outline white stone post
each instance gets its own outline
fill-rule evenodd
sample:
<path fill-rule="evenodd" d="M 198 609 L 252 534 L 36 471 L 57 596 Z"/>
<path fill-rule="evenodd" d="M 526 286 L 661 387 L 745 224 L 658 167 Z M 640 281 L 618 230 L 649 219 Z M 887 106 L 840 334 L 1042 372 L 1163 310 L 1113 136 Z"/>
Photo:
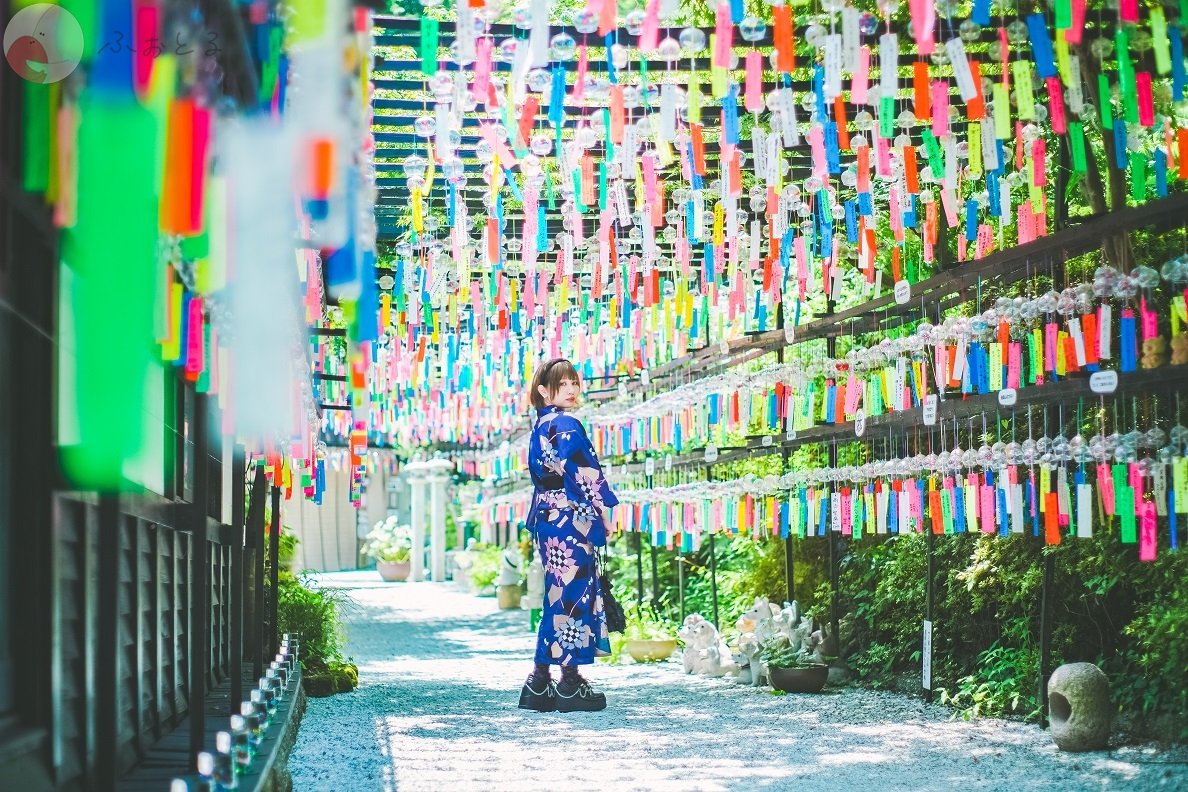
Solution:
<path fill-rule="evenodd" d="M 446 540 L 445 507 L 446 490 L 449 480 L 450 464 L 444 460 L 435 460 L 427 464 L 428 473 L 427 480 L 430 491 L 430 567 L 431 579 L 435 582 L 444 582 L 446 578 L 445 554 Z"/>
<path fill-rule="evenodd" d="M 410 486 L 412 542 L 410 580 L 415 581 L 420 581 L 424 579 L 424 561 L 426 505 L 425 500 L 425 478 L 418 472 L 408 476 L 408 482 Z"/>

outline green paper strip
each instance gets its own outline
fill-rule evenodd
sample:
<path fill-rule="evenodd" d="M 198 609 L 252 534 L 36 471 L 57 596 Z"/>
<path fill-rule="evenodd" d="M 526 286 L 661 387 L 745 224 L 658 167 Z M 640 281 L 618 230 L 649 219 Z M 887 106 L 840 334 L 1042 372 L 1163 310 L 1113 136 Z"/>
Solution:
<path fill-rule="evenodd" d="M 24 88 L 24 115 L 25 119 L 23 142 L 24 153 L 23 172 L 23 189 L 28 192 L 43 193 L 49 188 L 51 127 L 52 109 L 51 105 L 52 95 L 55 91 L 53 86 L 21 81 Z"/>
<path fill-rule="evenodd" d="M 896 116 L 895 111 L 895 97 L 892 95 L 880 97 L 879 110 L 879 136 L 885 139 L 890 139 L 894 137 L 894 128 Z"/>
<path fill-rule="evenodd" d="M 1087 173 L 1087 164 L 1083 126 L 1081 122 L 1070 122 L 1069 127 L 1069 142 L 1071 151 L 1072 163 L 1074 172 L 1079 173 Z"/>
<path fill-rule="evenodd" d="M 1128 36 L 1124 27 L 1119 25 L 1115 32 L 1115 50 L 1118 66 L 1118 74 L 1120 82 L 1125 90 L 1125 84 L 1133 78 L 1133 66 L 1130 59 L 1129 50 Z"/>
<path fill-rule="evenodd" d="M 438 56 L 439 24 L 437 20 L 426 17 L 421 17 L 421 45 L 420 52 L 422 63 L 422 72 L 427 76 L 434 76 L 438 70 Z"/>
<path fill-rule="evenodd" d="M 1106 74 L 1098 74 L 1098 90 L 1100 114 L 1101 125 L 1103 130 L 1113 129 L 1113 116 L 1110 86 Z"/>
<path fill-rule="evenodd" d="M 925 144 L 930 167 L 934 175 L 940 174 L 944 174 L 943 155 L 940 145 L 930 128 L 925 128 L 922 133 Z"/>
<path fill-rule="evenodd" d="M 1041 353 L 1043 346 L 1042 331 L 1038 328 L 1034 328 L 1029 339 L 1029 354 L 1030 362 L 1028 374 L 1028 380 L 1029 384 L 1035 384 L 1037 373 L 1042 370 Z"/>
<path fill-rule="evenodd" d="M 546 196 L 547 195 L 548 207 L 551 211 L 556 209 L 555 189 L 551 171 L 546 171 L 545 174 Z"/>
<path fill-rule="evenodd" d="M 73 373 L 71 385 L 62 387 L 62 421 L 78 420 L 62 446 L 64 468 L 73 485 L 81 489 L 118 490 L 123 486 L 125 465 L 144 451 L 145 390 L 153 353 L 155 293 L 157 289 L 157 190 L 153 159 L 143 155 L 153 150 L 157 130 L 152 114 L 134 100 L 101 102 L 87 91 L 81 100 L 78 140 L 77 224 L 63 235 L 62 310 L 68 313 L 73 338 L 64 340 L 60 370 Z"/>
<path fill-rule="evenodd" d="M 1135 124 L 1139 123 L 1139 117 L 1136 88 L 1136 84 L 1133 73 L 1124 78 L 1120 75 L 1120 86 L 1123 103 L 1124 113 L 1124 117 L 1128 123 Z"/>
<path fill-rule="evenodd" d="M 1119 515 L 1121 528 L 1120 535 L 1122 544 L 1132 544 L 1137 542 L 1135 511 L 1135 493 L 1133 488 L 1129 486 L 1123 486 L 1115 488 L 1115 501 L 1116 511 Z"/>
<path fill-rule="evenodd" d="M 1055 28 L 1061 30 L 1066 30 L 1070 28 L 1072 23 L 1071 0 L 1057 0 L 1055 7 Z"/>
<path fill-rule="evenodd" d="M 581 169 L 575 168 L 572 173 L 572 177 L 574 193 L 574 200 L 575 206 L 579 214 L 584 214 L 587 208 L 582 199 L 581 176 Z"/>
<path fill-rule="evenodd" d="M 687 89 L 688 107 L 688 123 L 693 124 L 700 124 L 701 120 L 700 116 L 702 95 L 701 95 L 698 72 L 695 70 L 688 72 L 688 85 Z"/>
<path fill-rule="evenodd" d="M 994 84 L 992 90 L 993 95 L 995 136 L 1000 140 L 1008 140 L 1011 136 L 1010 109 L 1009 91 L 1001 82 Z"/>
<path fill-rule="evenodd" d="M 1012 74 L 1014 83 L 1018 114 L 1019 118 L 1023 120 L 1034 120 L 1035 114 L 1035 106 L 1034 89 L 1032 81 L 1032 61 L 1020 59 L 1012 62 Z"/>
<path fill-rule="evenodd" d="M 1157 6 L 1150 9 L 1151 29 L 1154 57 L 1157 72 L 1161 75 L 1167 75 L 1171 70 L 1170 42 L 1168 36 L 1166 17 L 1161 7 Z"/>
<path fill-rule="evenodd" d="M 599 209 L 603 211 L 607 209 L 607 167 L 605 162 L 598 164 L 599 172 L 599 190 L 598 201 Z"/>
<path fill-rule="evenodd" d="M 1130 196 L 1138 202 L 1144 199 L 1147 191 L 1147 158 L 1145 152 L 1130 152 Z"/>

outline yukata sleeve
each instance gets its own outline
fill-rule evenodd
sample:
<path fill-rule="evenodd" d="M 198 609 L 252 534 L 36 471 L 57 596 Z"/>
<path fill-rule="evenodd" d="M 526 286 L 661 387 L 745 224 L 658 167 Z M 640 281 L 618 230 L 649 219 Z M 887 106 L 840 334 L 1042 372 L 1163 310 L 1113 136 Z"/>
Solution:
<path fill-rule="evenodd" d="M 567 414 L 556 421 L 554 442 L 564 470 L 563 475 L 567 497 L 574 505 L 575 525 L 594 545 L 601 546 L 606 544 L 606 519 L 611 508 L 619 503 L 606 480 L 593 448 L 580 422 Z"/>

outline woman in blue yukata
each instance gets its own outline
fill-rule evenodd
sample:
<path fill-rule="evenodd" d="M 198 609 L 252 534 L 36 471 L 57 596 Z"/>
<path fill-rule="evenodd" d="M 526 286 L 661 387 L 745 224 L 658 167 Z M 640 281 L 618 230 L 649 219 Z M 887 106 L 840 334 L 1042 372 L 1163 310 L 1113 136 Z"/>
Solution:
<path fill-rule="evenodd" d="M 537 414 L 529 445 L 529 467 L 534 487 L 533 502 L 527 520 L 545 570 L 545 597 L 534 662 L 536 667 L 522 689 L 519 707 L 540 711 L 596 711 L 606 708 L 606 695 L 593 690 L 578 672 L 578 666 L 592 664 L 597 656 L 609 655 L 610 647 L 600 582 L 596 569 L 596 548 L 606 546 L 608 509 L 618 504 L 604 477 L 593 448 L 580 421 L 566 412 L 577 407 L 581 384 L 576 368 L 566 359 L 554 359 L 539 368 L 532 381 L 530 397 Z M 550 666 L 561 666 L 561 680 L 554 685 Z"/>

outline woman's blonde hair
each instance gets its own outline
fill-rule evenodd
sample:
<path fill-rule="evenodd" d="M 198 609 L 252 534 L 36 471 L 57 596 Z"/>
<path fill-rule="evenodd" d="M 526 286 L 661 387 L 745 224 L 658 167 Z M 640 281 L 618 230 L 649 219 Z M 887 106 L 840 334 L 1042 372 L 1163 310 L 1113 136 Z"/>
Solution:
<path fill-rule="evenodd" d="M 575 380 L 580 384 L 581 380 L 576 369 L 568 359 L 562 358 L 557 358 L 548 361 L 538 368 L 533 377 L 530 388 L 530 401 L 533 408 L 540 410 L 547 406 L 547 401 L 540 391 L 541 386 L 547 388 L 550 400 L 565 380 Z"/>

